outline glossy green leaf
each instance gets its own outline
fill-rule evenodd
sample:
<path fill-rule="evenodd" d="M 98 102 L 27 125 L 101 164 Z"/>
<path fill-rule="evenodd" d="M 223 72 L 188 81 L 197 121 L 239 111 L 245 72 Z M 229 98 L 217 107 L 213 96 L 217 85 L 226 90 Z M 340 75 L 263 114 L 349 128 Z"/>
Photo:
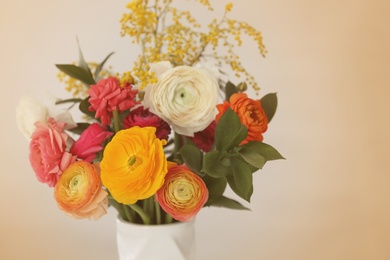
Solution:
<path fill-rule="evenodd" d="M 277 107 L 277 94 L 275 93 L 270 93 L 261 98 L 261 104 L 264 111 L 267 117 L 268 121 L 268 123 L 271 121 L 276 111 Z"/>
<path fill-rule="evenodd" d="M 222 154 L 218 151 L 212 151 L 207 153 L 206 153 L 203 158 L 203 166 L 201 171 L 212 177 L 216 178 L 220 178 L 225 176 L 231 172 L 231 170 L 230 166 L 226 165 L 226 158 L 224 158 Z"/>
<path fill-rule="evenodd" d="M 206 185 L 209 193 L 209 197 L 207 202 L 206 202 L 205 206 L 210 206 L 222 196 L 227 186 L 227 182 L 226 178 L 214 178 L 207 175 L 206 175 L 202 178 Z"/>
<path fill-rule="evenodd" d="M 255 152 L 259 154 L 263 157 L 264 157 L 266 161 L 282 159 L 286 159 L 273 147 L 265 143 L 256 141 L 255 141 L 242 145 L 238 148 L 238 152 L 241 154 L 243 150 L 244 152 L 249 151 Z"/>
<path fill-rule="evenodd" d="M 97 82 L 99 79 L 99 74 L 103 68 L 106 62 L 114 53 L 115 52 L 111 52 L 98 66 L 95 71 L 94 76 L 94 77 Z"/>
<path fill-rule="evenodd" d="M 248 131 L 246 127 L 241 123 L 238 116 L 232 109 L 228 108 L 221 117 L 216 127 L 215 134 L 215 141 L 216 149 L 220 151 L 228 151 L 239 145 L 248 135 Z"/>
<path fill-rule="evenodd" d="M 229 101 L 230 98 L 233 94 L 238 92 L 237 88 L 232 82 L 228 81 L 226 84 L 225 89 L 225 100 L 228 101 Z"/>
<path fill-rule="evenodd" d="M 221 196 L 219 199 L 214 201 L 212 205 L 209 206 L 223 207 L 231 209 L 242 210 L 250 210 L 250 209 L 242 205 L 242 204 L 235 200 L 228 198 L 224 196 Z"/>
<path fill-rule="evenodd" d="M 182 146 L 178 153 L 179 154 L 180 154 L 185 164 L 194 172 L 201 176 L 205 175 L 203 174 L 205 173 L 201 173 L 203 157 L 203 153 L 195 146 L 191 145 L 186 145 Z"/>

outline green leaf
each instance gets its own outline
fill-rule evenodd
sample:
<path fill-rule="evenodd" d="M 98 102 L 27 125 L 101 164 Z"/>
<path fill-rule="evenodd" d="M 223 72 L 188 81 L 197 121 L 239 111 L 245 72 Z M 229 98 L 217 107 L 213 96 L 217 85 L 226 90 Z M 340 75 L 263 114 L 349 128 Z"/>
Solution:
<path fill-rule="evenodd" d="M 228 198 L 224 196 L 221 196 L 218 200 L 214 201 L 212 205 L 209 206 L 223 207 L 231 209 L 244 210 L 250 210 L 250 209 L 242 205 L 242 204 L 235 200 Z"/>
<path fill-rule="evenodd" d="M 95 82 L 90 73 L 84 69 L 80 67 L 74 65 L 68 64 L 56 64 L 55 66 L 60 70 L 69 76 L 78 80 L 79 80 L 89 87 L 94 84 L 95 84 Z"/>
<path fill-rule="evenodd" d="M 247 137 L 248 133 L 247 129 L 240 121 L 238 116 L 232 109 L 228 108 L 221 117 L 216 127 L 215 134 L 215 141 L 216 149 L 220 151 L 228 151 L 237 146 Z"/>
<path fill-rule="evenodd" d="M 268 123 L 271 121 L 276 111 L 277 107 L 277 97 L 276 93 L 270 93 L 261 98 L 260 102 L 261 102 L 262 107 L 267 117 L 268 121 Z"/>
<path fill-rule="evenodd" d="M 237 156 L 238 157 L 232 157 L 230 161 L 232 170 L 232 174 L 226 176 L 228 181 L 229 185 L 236 194 L 242 198 L 249 202 L 253 191 L 253 178 L 251 170 L 245 161 L 241 158 Z"/>
<path fill-rule="evenodd" d="M 90 124 L 88 123 L 77 123 L 77 126 L 74 128 L 67 130 L 69 131 L 76 134 L 80 135 Z"/>
<path fill-rule="evenodd" d="M 98 66 L 95 71 L 94 76 L 95 80 L 98 81 L 99 79 L 99 74 L 101 71 L 103 67 L 106 62 L 114 53 L 115 52 L 111 52 Z"/>
<path fill-rule="evenodd" d="M 248 151 L 256 152 L 257 153 L 264 157 L 266 161 L 282 159 L 286 159 L 273 147 L 265 143 L 256 141 L 254 141 L 246 144 L 242 145 L 238 148 L 238 152 L 241 154 L 243 150 L 245 152 L 244 153 Z"/>
<path fill-rule="evenodd" d="M 78 46 L 79 54 L 79 61 L 78 66 L 86 71 L 88 75 L 88 77 L 93 79 L 93 77 L 90 69 L 87 62 L 86 62 L 82 53 L 78 38 L 76 38 Z M 89 87 L 90 83 L 88 86 Z M 95 84 L 94 82 L 93 84 Z"/>
<path fill-rule="evenodd" d="M 95 112 L 93 112 L 88 109 L 90 105 L 89 100 L 89 98 L 84 99 L 81 103 L 80 102 L 79 108 L 81 112 L 93 118 L 95 118 Z"/>
<path fill-rule="evenodd" d="M 201 171 L 212 177 L 216 178 L 220 178 L 225 176 L 231 172 L 231 170 L 230 165 L 227 165 L 228 162 L 226 158 L 218 151 L 213 151 L 206 153 L 203 158 L 203 166 Z"/>
<path fill-rule="evenodd" d="M 214 178 L 207 175 L 206 175 L 202 178 L 206 185 L 209 193 L 209 197 L 207 202 L 206 202 L 205 206 L 209 206 L 213 204 L 214 204 L 214 202 L 219 200 L 223 194 L 225 190 L 227 185 L 227 181 L 226 178 Z"/>
<path fill-rule="evenodd" d="M 265 158 L 260 154 L 257 151 L 249 149 L 241 149 L 239 152 L 239 153 L 244 160 L 251 165 L 257 168 L 257 169 L 261 169 L 264 165 L 266 162 Z"/>
<path fill-rule="evenodd" d="M 203 153 L 195 146 L 191 145 L 183 145 L 179 151 L 180 152 L 177 153 L 181 155 L 183 160 L 188 167 L 194 172 L 199 175 L 203 177 L 204 173 L 201 173 L 203 157 Z"/>
<path fill-rule="evenodd" d="M 78 103 L 83 101 L 83 99 L 75 98 L 71 98 L 73 99 L 68 99 L 60 100 L 55 102 L 56 105 L 60 104 L 69 103 Z"/>
<path fill-rule="evenodd" d="M 229 80 L 226 84 L 225 89 L 225 100 L 228 101 L 229 101 L 229 100 L 231 96 L 232 95 L 238 92 L 238 91 L 237 87 L 231 82 Z"/>

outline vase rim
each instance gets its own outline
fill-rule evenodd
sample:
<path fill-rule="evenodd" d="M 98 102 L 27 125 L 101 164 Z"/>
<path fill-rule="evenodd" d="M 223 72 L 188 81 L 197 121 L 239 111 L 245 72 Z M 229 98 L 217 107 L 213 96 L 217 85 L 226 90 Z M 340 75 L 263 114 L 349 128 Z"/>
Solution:
<path fill-rule="evenodd" d="M 195 221 L 195 218 L 185 222 L 178 221 L 170 223 L 162 224 L 152 224 L 148 225 L 139 223 L 135 223 L 126 221 L 118 214 L 116 220 L 117 224 L 126 225 L 136 226 L 142 228 L 152 228 L 150 227 L 157 228 L 163 228 L 175 226 L 184 225 L 193 225 Z"/>

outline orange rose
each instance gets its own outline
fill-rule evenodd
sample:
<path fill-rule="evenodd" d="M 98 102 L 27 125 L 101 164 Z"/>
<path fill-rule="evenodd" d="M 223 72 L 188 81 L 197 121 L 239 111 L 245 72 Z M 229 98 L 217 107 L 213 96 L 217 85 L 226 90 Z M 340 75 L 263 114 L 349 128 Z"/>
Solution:
<path fill-rule="evenodd" d="M 223 114 L 229 107 L 239 116 L 241 123 L 247 127 L 248 131 L 248 137 L 240 144 L 244 144 L 250 141 L 263 141 L 263 133 L 266 132 L 268 125 L 268 120 L 259 100 L 255 100 L 248 98 L 245 93 L 235 93 L 230 98 L 230 103 L 225 101 L 223 104 L 216 105 L 219 112 L 216 118 L 217 123 Z"/>
<path fill-rule="evenodd" d="M 63 173 L 60 177 L 55 187 L 54 194 L 56 200 L 59 208 L 72 217 L 78 219 L 83 218 L 87 218 L 95 220 L 99 219 L 102 215 L 106 214 L 106 210 L 108 205 L 107 192 L 102 187 L 97 167 L 85 161 L 79 161 L 70 165 Z"/>

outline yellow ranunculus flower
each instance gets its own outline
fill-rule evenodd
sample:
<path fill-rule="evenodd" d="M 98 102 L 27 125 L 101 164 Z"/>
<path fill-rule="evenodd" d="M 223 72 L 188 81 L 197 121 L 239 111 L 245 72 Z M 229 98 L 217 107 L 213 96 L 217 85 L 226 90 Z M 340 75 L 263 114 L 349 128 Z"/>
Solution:
<path fill-rule="evenodd" d="M 104 151 L 103 158 L 100 165 L 101 169 L 101 177 L 103 184 L 109 191 L 115 200 L 124 204 L 134 204 L 139 200 L 149 198 L 163 185 L 165 176 L 167 172 L 167 162 L 163 148 L 167 141 L 158 139 L 155 134 L 156 130 L 154 127 L 147 127 L 141 128 L 137 126 L 131 128 L 119 131 L 107 145 Z"/>

